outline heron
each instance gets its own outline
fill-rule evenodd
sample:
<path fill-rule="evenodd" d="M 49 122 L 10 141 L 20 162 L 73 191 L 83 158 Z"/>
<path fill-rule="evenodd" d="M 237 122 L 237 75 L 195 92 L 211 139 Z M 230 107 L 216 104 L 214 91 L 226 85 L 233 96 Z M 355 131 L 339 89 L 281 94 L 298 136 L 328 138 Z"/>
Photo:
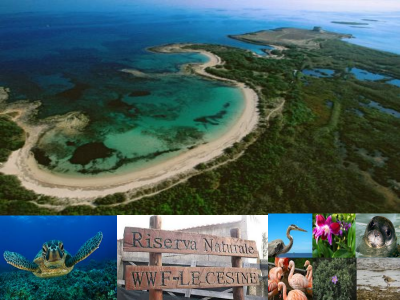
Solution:
<path fill-rule="evenodd" d="M 382 277 L 384 278 L 385 283 L 387 283 L 387 287 L 390 287 L 390 282 L 392 282 L 397 281 L 388 276 L 383 275 Z"/>
<path fill-rule="evenodd" d="M 281 239 L 278 239 L 271 241 L 273 242 L 268 243 L 268 256 L 270 257 L 274 257 L 280 254 L 289 252 L 293 245 L 293 238 L 290 234 L 290 231 L 295 230 L 304 232 L 308 232 L 307 231 L 293 224 L 288 227 L 286 234 L 290 242 L 286 247 L 284 243 Z"/>

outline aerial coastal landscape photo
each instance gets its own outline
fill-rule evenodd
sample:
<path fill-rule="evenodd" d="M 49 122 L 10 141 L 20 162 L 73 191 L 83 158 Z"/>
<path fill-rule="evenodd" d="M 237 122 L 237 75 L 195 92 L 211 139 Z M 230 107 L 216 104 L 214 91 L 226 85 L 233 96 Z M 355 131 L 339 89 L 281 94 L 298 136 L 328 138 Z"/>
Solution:
<path fill-rule="evenodd" d="M 339 212 L 351 223 L 355 220 L 344 214 L 398 212 L 400 207 L 400 2 L 393 0 L 374 1 L 260 0 L 239 1 L 149 0 L 15 1 L 2 0 L 0 6 L 0 214 L 9 215 L 241 214 L 294 213 L 316 213 L 323 214 Z"/>

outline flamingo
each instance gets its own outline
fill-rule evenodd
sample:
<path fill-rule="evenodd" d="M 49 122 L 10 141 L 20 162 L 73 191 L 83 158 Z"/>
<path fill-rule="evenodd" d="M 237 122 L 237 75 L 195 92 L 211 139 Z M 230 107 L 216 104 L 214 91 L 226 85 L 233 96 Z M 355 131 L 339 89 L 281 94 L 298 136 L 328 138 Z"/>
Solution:
<path fill-rule="evenodd" d="M 312 296 L 313 292 L 312 284 L 313 280 L 312 275 L 312 265 L 308 265 L 307 269 L 307 273 L 306 277 L 308 281 L 308 287 L 306 289 L 306 293 Z"/>
<path fill-rule="evenodd" d="M 268 285 L 268 298 L 270 298 L 278 294 L 278 284 L 280 281 L 282 277 L 283 271 L 281 267 L 273 267 L 269 272 L 268 278 L 269 276 Z"/>
<path fill-rule="evenodd" d="M 309 260 L 306 260 L 305 265 L 304 263 L 304 267 L 307 267 L 306 279 L 307 278 L 310 282 L 310 276 L 312 281 L 312 267 Z M 310 270 L 311 272 L 311 277 L 310 274 Z M 310 265 L 311 267 L 310 269 L 309 267 Z"/>
<path fill-rule="evenodd" d="M 309 284 L 308 280 L 307 279 L 304 275 L 298 274 L 299 273 L 294 274 L 295 266 L 294 260 L 293 262 L 292 259 L 289 263 L 290 275 L 289 273 L 288 281 L 290 286 L 294 289 L 300 290 L 303 292 L 305 291 Z"/>
<path fill-rule="evenodd" d="M 296 225 L 292 224 L 287 229 L 286 235 L 289 240 L 289 243 L 286 247 L 284 243 L 281 239 L 272 240 L 274 241 L 268 243 L 268 257 L 275 257 L 279 254 L 285 253 L 289 252 L 293 245 L 293 238 L 290 234 L 290 231 L 293 230 L 305 232 L 307 232 L 307 231 L 301 228 Z"/>
<path fill-rule="evenodd" d="M 277 283 L 281 280 L 283 273 L 283 271 L 281 267 L 274 267 L 269 271 L 269 275 L 268 276 L 271 281 L 273 281 Z"/>
<path fill-rule="evenodd" d="M 275 257 L 275 265 L 276 267 L 280 267 L 282 268 L 284 273 L 286 273 L 288 271 L 289 259 L 290 258 L 281 258 Z"/>
<path fill-rule="evenodd" d="M 268 299 L 271 298 L 272 298 L 276 295 L 277 295 L 279 291 L 278 290 L 278 283 L 274 281 L 268 280 Z"/>
<path fill-rule="evenodd" d="M 307 297 L 302 291 L 298 290 L 293 290 L 288 293 L 290 294 L 287 294 L 286 286 L 283 282 L 279 282 L 278 286 L 278 290 L 280 291 L 283 290 L 283 299 L 286 300 L 307 300 Z"/>

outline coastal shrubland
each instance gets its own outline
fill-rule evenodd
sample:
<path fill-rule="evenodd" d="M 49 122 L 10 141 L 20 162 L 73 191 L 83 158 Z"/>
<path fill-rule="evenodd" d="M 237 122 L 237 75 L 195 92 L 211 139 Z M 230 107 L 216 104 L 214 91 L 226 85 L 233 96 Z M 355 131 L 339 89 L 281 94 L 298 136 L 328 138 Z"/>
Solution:
<path fill-rule="evenodd" d="M 16 123 L 12 121 L 10 116 L 2 114 L 4 115 L 0 115 L 0 133 L 1 131 L 0 140 L 0 162 L 6 161 L 11 152 L 20 148 L 23 146 L 25 139 L 25 134 L 22 128 L 19 127 Z"/>
<path fill-rule="evenodd" d="M 8 215 L 29 214 L 55 214 L 51 210 L 43 209 L 28 201 L 49 202 L 53 198 L 36 194 L 33 191 L 23 188 L 18 178 L 12 175 L 6 175 L 0 172 L 0 214 Z M 0 163 L 4 163 L 12 152 L 22 147 L 25 141 L 25 131 L 14 122 L 9 114 L 2 114 L 0 117 Z"/>

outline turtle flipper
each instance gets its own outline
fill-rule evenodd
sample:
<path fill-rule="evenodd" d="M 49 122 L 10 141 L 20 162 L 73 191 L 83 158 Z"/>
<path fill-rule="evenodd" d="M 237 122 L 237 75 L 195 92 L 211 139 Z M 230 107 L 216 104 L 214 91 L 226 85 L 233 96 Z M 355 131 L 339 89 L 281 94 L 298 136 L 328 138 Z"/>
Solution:
<path fill-rule="evenodd" d="M 35 263 L 28 260 L 26 258 L 19 254 L 14 252 L 5 251 L 4 253 L 4 257 L 7 263 L 12 265 L 17 268 L 24 270 L 33 272 L 38 270 L 39 266 Z"/>
<path fill-rule="evenodd" d="M 81 247 L 75 255 L 66 259 L 65 264 L 68 268 L 74 265 L 83 260 L 96 250 L 99 246 L 102 240 L 103 236 L 102 232 L 98 232 L 95 236 L 90 239 L 82 246 Z"/>

